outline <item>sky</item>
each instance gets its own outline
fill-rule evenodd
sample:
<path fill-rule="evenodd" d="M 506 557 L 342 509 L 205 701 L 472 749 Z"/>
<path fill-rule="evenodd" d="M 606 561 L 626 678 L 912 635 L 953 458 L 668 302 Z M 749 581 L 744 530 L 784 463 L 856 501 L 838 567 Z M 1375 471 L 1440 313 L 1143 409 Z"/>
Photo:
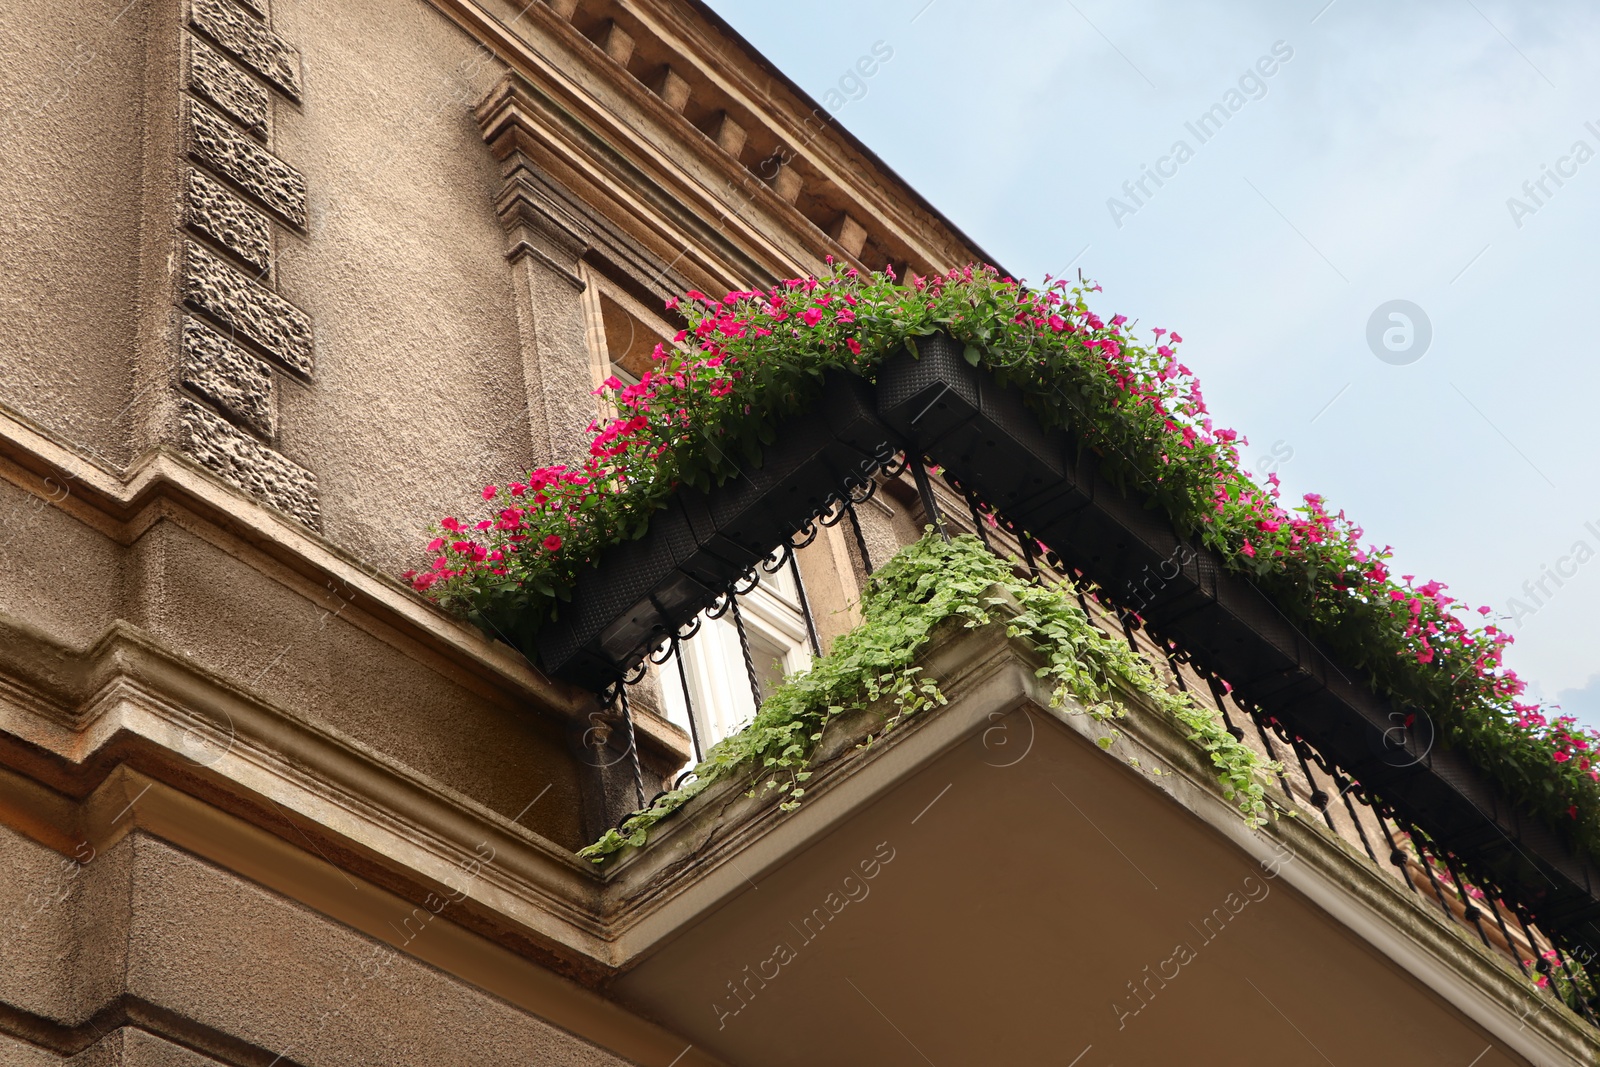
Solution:
<path fill-rule="evenodd" d="M 1276 469 L 1288 499 L 1319 491 L 1395 552 L 1395 571 L 1444 582 L 1470 605 L 1490 605 L 1517 637 L 1508 659 L 1535 695 L 1600 728 L 1600 510 L 1589 347 L 1599 278 L 1591 236 L 1600 232 L 1600 72 L 1600 18 L 1578 3 L 1517 4 L 1504 0 L 1242 2 L 861 0 L 778 5 L 766 0 L 710 0 L 712 7 L 1008 271 L 1028 280 L 1079 270 L 1105 287 L 1093 307 L 1183 334 L 1182 360 L 1201 378 L 1214 418 L 1249 438 L 1243 456 L 1260 477 Z"/>

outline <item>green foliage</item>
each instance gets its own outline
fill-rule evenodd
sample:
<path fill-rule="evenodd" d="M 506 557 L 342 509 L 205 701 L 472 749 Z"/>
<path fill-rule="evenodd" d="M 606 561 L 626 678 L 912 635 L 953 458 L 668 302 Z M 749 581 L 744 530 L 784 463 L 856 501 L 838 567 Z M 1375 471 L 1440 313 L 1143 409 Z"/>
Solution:
<path fill-rule="evenodd" d="M 1535 813 L 1564 839 L 1600 859 L 1600 734 L 1520 699 L 1526 686 L 1503 662 L 1512 635 L 1443 591 L 1444 585 L 1389 574 L 1390 548 L 1364 544 L 1361 527 L 1311 493 L 1297 506 L 1281 500 L 1274 475 L 1261 487 L 1241 466 L 1236 432 L 1213 425 L 1197 379 L 1178 358 L 1179 334 L 1155 328 L 1143 342 L 1123 315 L 1102 320 L 1086 302 L 1095 287 L 1048 280 L 1044 289 L 1029 288 L 987 267 L 970 266 L 928 279 L 844 270 L 716 299 L 691 291 L 679 307 L 688 326 L 637 385 L 607 384 L 621 417 L 599 427 L 581 469 L 545 468 L 508 487 L 485 487 L 486 515 L 474 521 L 440 520 L 428 569 L 407 574 L 416 587 L 497 635 L 528 649 L 534 630 L 561 615 L 575 582 L 619 542 L 644 534 L 650 516 L 682 486 L 711 487 L 758 463 L 785 418 L 810 410 L 828 372 L 874 379 L 883 361 L 937 332 L 961 342 L 965 359 L 1018 390 L 1044 426 L 1066 430 L 1112 484 L 1162 515 L 1186 541 L 1213 549 L 1228 569 L 1254 583 L 1304 635 L 1325 645 L 1379 694 L 1432 723 L 1440 743 L 1465 754 L 1513 799 Z"/>
<path fill-rule="evenodd" d="M 1026 640 L 1044 661 L 1036 673 L 1052 686 L 1052 707 L 1074 701 L 1097 720 L 1107 721 L 1127 715 L 1118 690 L 1131 689 L 1190 731 L 1188 738 L 1209 755 L 1225 792 L 1252 826 L 1264 822 L 1269 812 L 1257 774 L 1263 765 L 1255 753 L 1229 735 L 1216 715 L 1181 693 L 1170 693 L 1129 646 L 1100 632 L 1065 589 L 1018 580 L 1009 565 L 969 535 L 947 542 L 931 534 L 905 548 L 874 574 L 862 602 L 863 623 L 837 640 L 832 651 L 771 694 L 749 725 L 712 748 L 688 785 L 664 795 L 579 853 L 597 862 L 627 846 L 644 845 L 652 828 L 714 782 L 760 768 L 764 775 L 755 790 L 785 789 L 784 810 L 800 804 L 810 772 L 810 759 L 830 718 L 883 701 L 893 707 L 885 732 L 907 717 L 947 702 L 936 681 L 924 675 L 920 656 L 934 631 L 949 622 L 972 628 L 1003 620 L 1010 636 Z M 1101 739 L 1107 749 L 1114 738 Z"/>

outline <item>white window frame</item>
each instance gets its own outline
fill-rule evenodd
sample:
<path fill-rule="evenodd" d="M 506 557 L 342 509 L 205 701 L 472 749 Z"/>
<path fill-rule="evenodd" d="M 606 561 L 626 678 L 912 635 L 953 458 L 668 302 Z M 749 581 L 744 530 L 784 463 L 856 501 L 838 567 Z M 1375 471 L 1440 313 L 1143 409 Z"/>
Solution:
<path fill-rule="evenodd" d="M 699 740 L 702 756 L 713 745 L 748 724 L 757 711 L 731 608 L 717 620 L 701 616 L 701 629 L 680 647 L 694 713 L 693 735 Z M 738 599 L 739 608 L 758 676 L 769 675 L 769 665 L 777 665 L 784 677 L 809 669 L 812 659 L 808 628 L 789 564 L 772 573 L 761 570 L 761 583 Z M 659 684 L 668 719 L 687 730 L 691 727 L 675 655 L 660 665 Z M 763 686 L 763 698 L 770 695 L 771 683 Z"/>

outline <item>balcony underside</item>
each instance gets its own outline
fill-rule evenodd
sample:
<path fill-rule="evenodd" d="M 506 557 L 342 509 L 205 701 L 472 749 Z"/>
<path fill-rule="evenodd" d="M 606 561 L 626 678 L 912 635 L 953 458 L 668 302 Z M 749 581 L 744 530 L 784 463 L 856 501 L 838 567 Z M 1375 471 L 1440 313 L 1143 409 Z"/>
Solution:
<path fill-rule="evenodd" d="M 990 1063 L 1452 1063 L 1489 1065 L 1585 1061 L 1596 1047 L 1585 1029 L 1423 901 L 1309 819 L 1286 819 L 1252 833 L 1221 796 L 1198 752 L 1150 711 L 1115 724 L 1122 735 L 1107 753 L 1094 743 L 1112 727 L 1044 706 L 1025 651 L 992 630 L 943 644 L 929 670 L 949 682 L 950 706 L 902 726 L 863 752 L 843 738 L 799 810 L 785 815 L 731 783 L 706 792 L 617 867 L 610 890 L 635 903 L 619 946 L 638 961 L 612 988 L 625 1001 L 731 1063 L 795 1064 Z"/>

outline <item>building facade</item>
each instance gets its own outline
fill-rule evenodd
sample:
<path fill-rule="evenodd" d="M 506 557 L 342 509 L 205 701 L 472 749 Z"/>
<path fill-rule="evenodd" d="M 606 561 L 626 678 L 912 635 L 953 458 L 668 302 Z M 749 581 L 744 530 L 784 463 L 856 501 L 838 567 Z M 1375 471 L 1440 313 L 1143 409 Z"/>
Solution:
<path fill-rule="evenodd" d="M 1202 763 L 1168 724 L 1125 728 L 1143 761 L 1171 768 L 1155 782 L 1101 752 L 1086 721 L 1048 706 L 1022 649 L 994 632 L 952 636 L 935 657 L 952 706 L 860 754 L 861 723 L 835 736 L 812 802 L 791 815 L 737 787 L 702 796 L 649 847 L 600 868 L 574 854 L 752 714 L 757 698 L 852 627 L 867 574 L 936 518 L 973 528 L 954 491 L 896 476 L 753 589 L 636 687 L 629 716 L 430 603 L 401 580 L 440 514 L 470 511 L 482 486 L 576 453 L 607 377 L 638 377 L 654 345 L 681 328 L 666 300 L 691 288 L 719 294 L 846 264 L 928 273 L 986 257 L 706 7 L 691 0 L 117 0 L 1 8 L 0 149 L 0 809 L 0 1062 L 23 1064 L 739 1064 L 941 1062 L 1336 1062 L 1565 1063 L 1594 1058 L 1593 1028 L 1518 972 L 1517 960 L 1549 946 L 1536 931 L 1486 931 L 1464 892 L 1439 890 L 1424 857 L 1387 865 L 1381 814 L 1315 805 L 1316 771 L 1289 759 L 1282 789 L 1304 815 L 1255 834 L 1232 822 Z M 1130 633 L 1177 686 L 1204 681 Z M 861 63 L 893 62 L 881 41 Z"/>

